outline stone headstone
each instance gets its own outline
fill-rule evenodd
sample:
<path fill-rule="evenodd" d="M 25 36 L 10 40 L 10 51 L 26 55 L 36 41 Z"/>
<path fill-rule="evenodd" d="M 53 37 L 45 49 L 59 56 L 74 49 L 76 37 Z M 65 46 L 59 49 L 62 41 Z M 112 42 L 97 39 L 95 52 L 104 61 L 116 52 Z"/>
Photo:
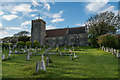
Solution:
<path fill-rule="evenodd" d="M 5 54 L 2 55 L 2 60 L 6 59 L 5 58 Z"/>
<path fill-rule="evenodd" d="M 77 58 L 75 54 L 74 52 L 74 58 Z"/>
<path fill-rule="evenodd" d="M 9 54 L 12 54 L 13 53 L 10 49 L 9 52 Z"/>
<path fill-rule="evenodd" d="M 111 51 L 112 54 L 114 51 L 112 47 L 110 51 Z"/>
<path fill-rule="evenodd" d="M 119 58 L 120 57 L 119 52 L 119 50 L 117 50 L 117 58 Z"/>
<path fill-rule="evenodd" d="M 106 49 L 106 52 L 108 52 L 108 46 Z"/>
<path fill-rule="evenodd" d="M 116 54 L 116 49 L 114 49 L 114 53 Z"/>
<path fill-rule="evenodd" d="M 102 50 L 104 50 L 104 46 L 102 46 Z"/>
<path fill-rule="evenodd" d="M 9 57 L 11 57 L 11 54 L 9 52 Z"/>
<path fill-rule="evenodd" d="M 40 63 L 40 70 L 46 70 L 44 59 L 43 53 L 42 56 L 41 55 L 42 59 Z"/>
<path fill-rule="evenodd" d="M 40 66 L 39 61 L 37 61 L 36 66 L 36 72 L 38 72 L 40 68 L 39 66 L 39 64 Z"/>
<path fill-rule="evenodd" d="M 15 50 L 15 54 L 19 53 L 17 52 L 19 51 Z"/>
<path fill-rule="evenodd" d="M 61 52 L 60 51 L 60 56 L 63 56 Z"/>
<path fill-rule="evenodd" d="M 70 62 L 72 60 L 71 53 L 70 55 Z"/>
<path fill-rule="evenodd" d="M 46 67 L 49 67 L 49 58 L 46 58 Z"/>
<path fill-rule="evenodd" d="M 30 56 L 28 53 L 26 56 L 26 60 L 29 60 Z"/>

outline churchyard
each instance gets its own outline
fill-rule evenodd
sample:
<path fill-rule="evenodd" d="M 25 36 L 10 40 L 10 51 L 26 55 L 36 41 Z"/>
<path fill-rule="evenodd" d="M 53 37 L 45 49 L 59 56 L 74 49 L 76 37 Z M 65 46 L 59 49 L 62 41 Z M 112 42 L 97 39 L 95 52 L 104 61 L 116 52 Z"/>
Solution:
<path fill-rule="evenodd" d="M 118 54 L 119 50 L 116 51 L 110 48 L 105 48 L 104 46 L 101 48 L 94 48 L 87 46 L 78 46 L 70 47 L 72 46 L 66 47 L 55 47 L 49 48 L 51 47 L 33 48 L 29 48 L 25 47 L 21 49 L 17 48 L 12 49 L 9 45 L 9 49 L 7 49 L 3 48 L 2 57 L 2 78 L 118 78 L 118 59 L 120 54 Z"/>

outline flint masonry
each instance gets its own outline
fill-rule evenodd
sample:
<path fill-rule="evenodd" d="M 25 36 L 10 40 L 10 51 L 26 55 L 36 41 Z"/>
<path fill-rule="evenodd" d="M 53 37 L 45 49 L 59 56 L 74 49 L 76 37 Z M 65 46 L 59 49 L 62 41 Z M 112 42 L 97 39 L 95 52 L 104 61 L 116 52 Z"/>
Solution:
<path fill-rule="evenodd" d="M 85 26 L 76 27 L 70 28 L 64 28 L 58 29 L 46 30 L 46 22 L 41 19 L 36 19 L 38 20 L 32 20 L 31 36 L 31 41 L 34 42 L 34 40 L 40 41 L 39 42 L 41 46 L 45 45 L 54 46 L 58 45 L 63 46 L 73 46 L 71 45 L 76 46 L 87 46 L 88 44 L 88 39 L 87 30 Z"/>

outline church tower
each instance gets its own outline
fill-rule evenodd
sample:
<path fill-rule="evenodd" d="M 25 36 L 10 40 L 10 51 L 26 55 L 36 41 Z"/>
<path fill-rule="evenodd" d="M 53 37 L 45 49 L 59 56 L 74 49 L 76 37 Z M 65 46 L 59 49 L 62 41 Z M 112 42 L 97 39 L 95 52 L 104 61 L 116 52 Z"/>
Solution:
<path fill-rule="evenodd" d="M 36 19 L 38 20 L 32 20 L 32 24 L 31 33 L 31 38 L 32 44 L 35 40 L 39 41 L 40 45 L 40 46 L 44 46 L 45 44 L 46 28 L 46 22 L 41 19 Z"/>

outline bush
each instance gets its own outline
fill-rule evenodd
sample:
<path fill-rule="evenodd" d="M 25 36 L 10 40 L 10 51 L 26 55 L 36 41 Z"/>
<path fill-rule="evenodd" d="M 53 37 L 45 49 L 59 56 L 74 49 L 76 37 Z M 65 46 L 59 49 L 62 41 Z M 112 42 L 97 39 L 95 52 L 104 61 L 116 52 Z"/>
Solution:
<path fill-rule="evenodd" d="M 103 46 L 107 47 L 111 47 L 115 48 L 117 45 L 117 40 L 115 36 L 111 34 L 104 34 L 106 35 L 102 35 L 98 37 L 98 43 L 100 47 Z"/>
<path fill-rule="evenodd" d="M 26 43 L 28 41 L 30 41 L 30 37 L 26 36 L 20 36 L 19 38 L 18 36 L 18 41 L 22 41 Z"/>
<path fill-rule="evenodd" d="M 19 41 L 17 44 L 17 46 L 22 47 L 24 47 L 25 43 L 23 41 Z"/>
<path fill-rule="evenodd" d="M 35 40 L 33 43 L 33 46 L 34 48 L 39 46 L 39 41 Z"/>
<path fill-rule="evenodd" d="M 29 47 L 33 44 L 32 43 L 31 41 L 27 41 L 26 44 L 27 47 Z"/>

